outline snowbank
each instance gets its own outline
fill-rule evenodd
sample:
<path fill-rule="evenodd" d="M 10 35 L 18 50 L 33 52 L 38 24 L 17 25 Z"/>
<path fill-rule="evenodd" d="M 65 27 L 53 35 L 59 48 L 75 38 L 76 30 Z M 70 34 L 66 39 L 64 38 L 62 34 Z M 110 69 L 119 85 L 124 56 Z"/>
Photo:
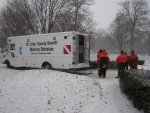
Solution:
<path fill-rule="evenodd" d="M 0 102 L 0 112 L 3 113 L 3 112 L 8 113 L 49 113 L 47 112 L 54 113 L 60 112 L 71 113 L 75 112 L 88 113 L 100 113 L 101 108 L 103 107 L 101 103 L 102 98 L 101 97 L 102 92 L 101 91 L 101 87 L 99 83 L 95 80 L 88 77 L 59 72 L 47 70 L 13 70 L 2 68 L 0 68 Z"/>

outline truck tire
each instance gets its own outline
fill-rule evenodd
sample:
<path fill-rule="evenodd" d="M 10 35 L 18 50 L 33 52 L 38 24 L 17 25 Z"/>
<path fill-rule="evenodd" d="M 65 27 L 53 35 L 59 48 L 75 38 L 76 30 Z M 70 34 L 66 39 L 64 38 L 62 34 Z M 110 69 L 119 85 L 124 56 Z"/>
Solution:
<path fill-rule="evenodd" d="M 7 66 L 7 68 L 11 68 L 11 66 L 8 60 L 6 64 Z"/>
<path fill-rule="evenodd" d="M 51 64 L 47 63 L 46 62 L 43 66 L 44 69 L 52 69 L 52 68 Z"/>

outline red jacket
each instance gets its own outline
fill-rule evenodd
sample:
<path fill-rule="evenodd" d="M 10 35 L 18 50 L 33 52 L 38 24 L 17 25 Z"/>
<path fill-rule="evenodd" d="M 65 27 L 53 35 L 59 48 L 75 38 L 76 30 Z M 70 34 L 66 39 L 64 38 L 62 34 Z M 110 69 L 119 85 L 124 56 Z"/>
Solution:
<path fill-rule="evenodd" d="M 100 60 L 101 55 L 100 52 L 97 52 L 97 61 L 101 61 Z"/>
<path fill-rule="evenodd" d="M 97 52 L 97 67 L 100 68 L 100 63 L 101 53 L 99 52 Z"/>
<path fill-rule="evenodd" d="M 107 51 L 103 51 L 101 56 L 100 63 L 100 68 L 103 69 L 101 68 L 106 68 L 107 69 L 109 62 L 110 64 L 110 59 L 107 54 Z"/>
<path fill-rule="evenodd" d="M 127 59 L 127 56 L 123 54 L 122 54 L 118 55 L 118 57 L 116 58 L 116 62 L 119 63 L 126 63 Z"/>
<path fill-rule="evenodd" d="M 107 53 L 107 51 L 103 51 L 102 55 L 100 56 L 103 57 L 108 58 L 108 65 L 110 63 L 110 59 Z"/>
<path fill-rule="evenodd" d="M 136 54 L 133 54 L 129 55 L 128 59 L 130 63 L 131 62 L 138 62 L 138 56 Z"/>
<path fill-rule="evenodd" d="M 131 69 L 137 69 L 138 61 L 138 56 L 136 54 L 132 54 L 128 56 L 129 65 Z"/>

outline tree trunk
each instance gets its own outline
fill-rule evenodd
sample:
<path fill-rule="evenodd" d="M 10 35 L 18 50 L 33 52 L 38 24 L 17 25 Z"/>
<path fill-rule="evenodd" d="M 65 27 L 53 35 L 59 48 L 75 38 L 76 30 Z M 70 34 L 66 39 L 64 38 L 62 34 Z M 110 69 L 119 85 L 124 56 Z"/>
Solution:
<path fill-rule="evenodd" d="M 77 18 L 78 12 L 76 6 L 75 9 L 75 23 L 74 30 L 77 31 Z"/>
<path fill-rule="evenodd" d="M 134 46 L 134 42 L 132 34 L 131 37 L 131 45 L 130 49 L 133 50 Z"/>
<path fill-rule="evenodd" d="M 2 51 L 2 56 L 4 52 L 3 53 L 4 49 L 4 47 L 3 46 L 1 47 Z"/>
<path fill-rule="evenodd" d="M 150 46 L 149 47 L 148 49 L 148 53 L 150 57 Z M 150 38 L 149 36 L 149 46 L 150 45 Z"/>
<path fill-rule="evenodd" d="M 134 50 L 134 41 L 135 43 L 134 36 L 134 31 L 135 27 L 133 27 L 130 29 L 131 39 L 131 48 L 129 49 Z"/>

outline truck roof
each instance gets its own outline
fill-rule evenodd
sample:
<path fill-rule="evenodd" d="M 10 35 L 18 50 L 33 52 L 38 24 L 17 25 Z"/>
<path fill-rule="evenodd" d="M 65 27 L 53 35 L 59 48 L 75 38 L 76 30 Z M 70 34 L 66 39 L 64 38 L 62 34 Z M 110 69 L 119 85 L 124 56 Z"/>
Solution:
<path fill-rule="evenodd" d="M 73 31 L 69 31 L 67 32 L 57 32 L 53 33 L 39 34 L 27 35 L 19 36 L 7 37 L 10 38 L 26 38 L 28 36 L 32 37 L 33 35 L 33 37 L 36 36 L 44 36 L 48 35 L 52 34 L 50 35 L 60 34 L 73 33 L 84 35 L 89 35 L 87 34 Z"/>

